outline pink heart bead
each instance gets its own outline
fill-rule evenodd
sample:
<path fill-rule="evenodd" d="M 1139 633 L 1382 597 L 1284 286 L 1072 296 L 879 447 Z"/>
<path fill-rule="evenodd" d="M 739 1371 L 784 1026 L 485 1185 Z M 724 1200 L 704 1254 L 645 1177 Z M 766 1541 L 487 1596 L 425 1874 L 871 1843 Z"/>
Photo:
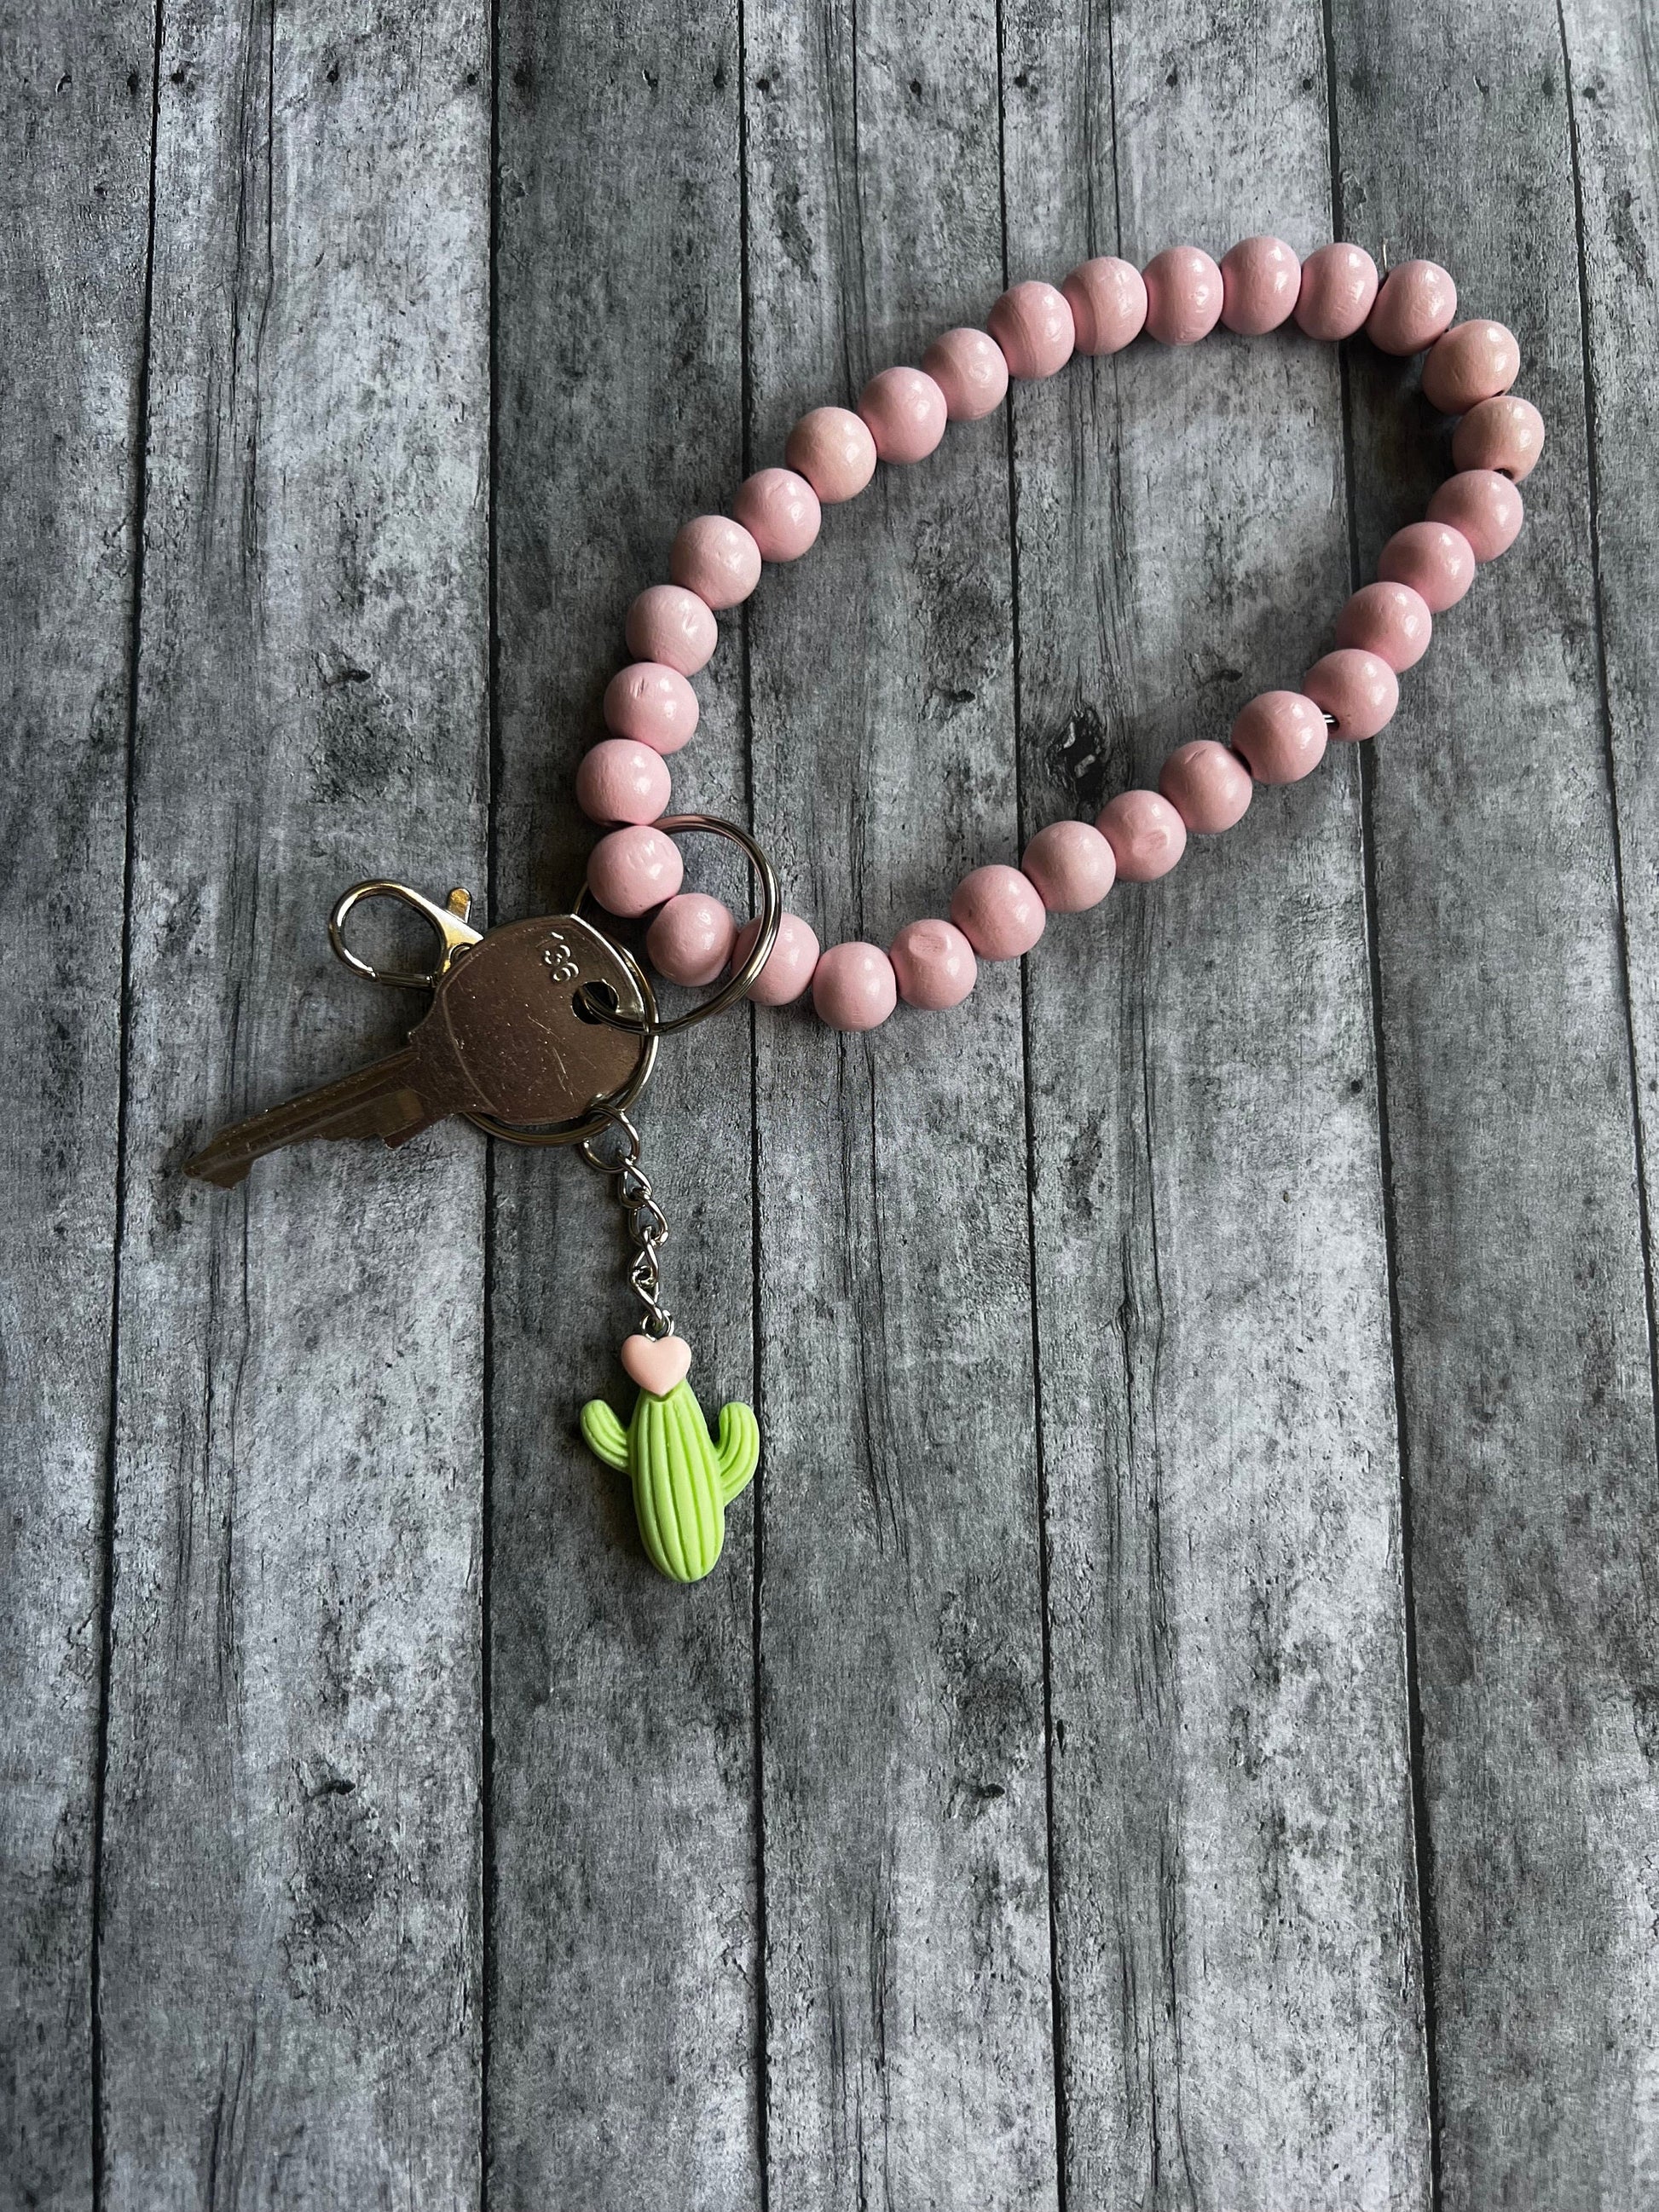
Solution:
<path fill-rule="evenodd" d="M 1166 249 L 1148 264 L 1143 274 L 1148 301 L 1146 325 L 1148 335 L 1164 344 L 1184 345 L 1200 341 L 1214 328 L 1221 315 L 1224 288 L 1220 269 L 1205 251 L 1184 243 Z"/>
<path fill-rule="evenodd" d="M 1223 283 L 1222 324 L 1235 333 L 1252 336 L 1266 334 L 1280 326 L 1296 309 L 1302 280 L 1302 267 L 1293 249 L 1285 242 L 1268 234 L 1249 237 L 1230 248 L 1220 263 Z"/>
<path fill-rule="evenodd" d="M 992 413 L 1005 398 L 1009 380 L 1008 364 L 1001 349 L 988 331 L 964 326 L 947 331 L 932 343 L 922 357 L 921 369 L 933 380 L 945 396 L 950 421 L 976 421 Z"/>
<path fill-rule="evenodd" d="M 1176 807 L 1158 792 L 1137 787 L 1117 795 L 1103 809 L 1097 824 L 1113 848 L 1118 874 L 1124 881 L 1151 882 L 1168 873 L 1180 860 L 1187 842 L 1187 828 Z"/>
<path fill-rule="evenodd" d="M 665 1396 L 684 1380 L 690 1370 L 690 1347 L 684 1339 L 671 1334 L 654 1339 L 635 1333 L 623 1340 L 620 1356 L 625 1371 L 639 1388 L 657 1397 Z"/>
<path fill-rule="evenodd" d="M 1133 264 L 1115 256 L 1099 256 L 1083 263 L 1066 277 L 1060 289 L 1073 313 L 1077 351 L 1091 356 L 1108 356 L 1123 349 L 1139 335 L 1146 324 L 1148 301 L 1145 280 Z"/>
<path fill-rule="evenodd" d="M 1329 733 L 1334 739 L 1358 740 L 1373 737 L 1391 720 L 1398 707 L 1399 690 L 1397 677 L 1386 661 L 1370 652 L 1340 647 L 1318 660 L 1304 676 L 1304 693 L 1323 711 L 1334 718 L 1335 726 Z"/>

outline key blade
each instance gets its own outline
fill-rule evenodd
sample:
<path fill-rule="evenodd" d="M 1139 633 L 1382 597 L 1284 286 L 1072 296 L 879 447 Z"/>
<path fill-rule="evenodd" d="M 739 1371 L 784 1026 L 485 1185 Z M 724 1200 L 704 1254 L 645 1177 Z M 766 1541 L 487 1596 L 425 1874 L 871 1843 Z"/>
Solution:
<path fill-rule="evenodd" d="M 291 1145 L 308 1140 L 380 1138 L 389 1144 L 402 1143 L 444 1115 L 432 1109 L 416 1085 L 416 1054 L 406 1048 L 367 1067 L 223 1129 L 184 1166 L 185 1176 L 228 1189 L 244 1180 L 254 1159 Z"/>

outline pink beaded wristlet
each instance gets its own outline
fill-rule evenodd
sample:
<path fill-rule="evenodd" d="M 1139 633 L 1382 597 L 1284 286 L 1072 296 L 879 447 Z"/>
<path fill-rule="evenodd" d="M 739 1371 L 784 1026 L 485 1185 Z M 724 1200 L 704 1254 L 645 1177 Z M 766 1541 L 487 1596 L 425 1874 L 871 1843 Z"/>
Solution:
<path fill-rule="evenodd" d="M 1518 484 L 1537 463 L 1545 429 L 1537 409 L 1512 393 L 1520 350 L 1504 325 L 1479 319 L 1455 325 L 1456 288 L 1446 270 L 1425 259 L 1395 266 L 1383 280 L 1362 246 L 1333 242 L 1302 259 L 1281 240 L 1252 236 L 1215 261 L 1196 246 L 1172 246 L 1140 270 L 1115 256 L 1087 260 L 1058 287 L 1028 279 L 1002 294 L 981 329 L 952 328 L 929 345 L 920 366 L 883 369 L 863 390 L 856 410 L 820 406 L 802 417 L 787 440 L 784 466 L 764 468 L 739 486 L 730 516 L 698 515 L 672 541 L 669 584 L 647 587 L 629 609 L 625 639 L 635 659 L 612 678 L 604 698 L 607 736 L 582 761 L 576 786 L 584 811 L 611 828 L 592 852 L 586 881 L 598 903 L 620 917 L 650 914 L 646 951 L 660 975 L 683 986 L 704 987 L 747 963 L 757 924 L 739 927 L 720 902 L 683 890 L 679 848 L 659 823 L 670 800 L 666 757 L 688 742 L 698 718 L 691 679 L 716 644 L 715 615 L 749 597 L 766 563 L 799 559 L 816 541 L 824 505 L 849 501 L 870 483 L 878 465 L 912 464 L 936 450 L 950 422 L 983 418 L 1003 401 L 1010 380 L 1052 377 L 1076 354 L 1111 355 L 1144 333 L 1170 346 L 1194 343 L 1217 327 L 1258 337 L 1292 319 L 1307 337 L 1337 342 L 1361 332 L 1392 356 L 1425 353 L 1421 389 L 1433 408 L 1460 418 L 1451 445 L 1455 471 L 1431 498 L 1425 520 L 1400 529 L 1382 550 L 1377 580 L 1353 593 L 1338 617 L 1335 647 L 1304 672 L 1300 690 L 1265 690 L 1241 708 L 1226 742 L 1200 738 L 1170 753 L 1153 788 L 1121 792 L 1090 823 L 1057 821 L 1033 836 L 1018 866 L 994 861 L 974 869 L 955 889 L 948 916 L 908 922 L 886 949 L 860 940 L 821 948 L 809 923 L 787 911 L 748 994 L 761 1004 L 786 1005 L 809 990 L 819 1017 L 842 1031 L 872 1030 L 903 1002 L 931 1011 L 957 1006 L 975 986 L 977 961 L 1018 958 L 1036 946 L 1048 916 L 1097 904 L 1118 880 L 1152 882 L 1178 864 L 1190 835 L 1218 835 L 1243 817 L 1256 785 L 1292 782 L 1316 768 L 1329 742 L 1374 737 L 1395 713 L 1399 679 L 1428 649 L 1434 618 L 1464 596 L 1479 565 L 1507 550 L 1523 520 Z"/>
<path fill-rule="evenodd" d="M 1436 264 L 1414 260 L 1379 278 L 1363 248 L 1332 243 L 1302 261 L 1281 240 L 1256 236 L 1214 261 L 1192 245 L 1171 246 L 1140 270 L 1115 256 L 1088 260 L 1058 288 L 1028 280 L 1004 292 L 981 329 L 951 329 L 927 348 L 921 367 L 893 366 L 870 380 L 855 410 L 819 406 L 794 425 L 783 459 L 739 486 L 731 514 L 694 517 L 672 541 L 669 580 L 641 592 L 625 621 L 631 661 L 611 678 L 603 700 L 608 734 L 580 763 L 576 792 L 587 815 L 610 826 L 588 860 L 587 892 L 613 915 L 650 920 L 645 950 L 662 976 L 711 995 L 666 1018 L 637 959 L 581 909 L 477 928 L 465 890 L 439 902 L 380 878 L 344 892 L 329 920 L 335 951 L 357 975 L 434 994 L 405 1050 L 224 1131 L 187 1164 L 189 1174 L 230 1187 L 260 1154 L 307 1137 L 377 1137 L 398 1146 L 451 1112 L 514 1144 L 568 1146 L 610 1182 L 627 1223 L 640 1322 L 620 1352 L 636 1397 L 629 1423 L 598 1396 L 581 1408 L 582 1434 L 603 1464 L 629 1476 L 644 1552 L 665 1577 L 696 1583 L 720 1558 L 726 1511 L 756 1474 L 762 1443 L 753 1410 L 729 1401 L 711 1431 L 689 1377 L 691 1353 L 663 1301 L 658 1257 L 669 1226 L 644 1168 L 631 1111 L 650 1078 L 660 1040 L 748 997 L 774 1006 L 811 996 L 822 1019 L 842 1032 L 873 1030 L 903 1001 L 928 1011 L 957 1006 L 974 988 L 979 960 L 1015 960 L 1036 946 L 1050 915 L 1095 906 L 1118 880 L 1155 882 L 1179 863 L 1190 835 L 1215 836 L 1242 820 L 1258 784 L 1289 784 L 1314 769 L 1330 740 L 1372 738 L 1396 710 L 1399 679 L 1427 650 L 1434 618 L 1466 593 L 1477 565 L 1505 551 L 1522 526 L 1520 493 L 1544 440 L 1538 410 L 1510 392 L 1520 363 L 1515 338 L 1493 321 L 1454 323 L 1455 287 Z M 718 616 L 753 592 L 765 562 L 799 559 L 817 538 L 823 506 L 855 498 L 883 465 L 917 462 L 939 447 L 949 422 L 985 417 L 1004 400 L 1010 380 L 1052 377 L 1075 352 L 1112 354 L 1145 331 L 1165 345 L 1192 344 L 1217 326 L 1258 336 L 1292 318 L 1310 337 L 1342 341 L 1364 329 L 1384 353 L 1426 353 L 1421 386 L 1433 407 L 1461 418 L 1451 444 L 1456 471 L 1382 550 L 1377 580 L 1352 594 L 1338 617 L 1335 647 L 1304 672 L 1300 690 L 1267 690 L 1242 707 L 1228 738 L 1184 743 L 1164 760 L 1157 787 L 1118 793 L 1091 823 L 1062 819 L 1033 835 L 1018 866 L 993 860 L 957 884 L 947 915 L 908 921 L 885 948 L 857 940 L 822 948 L 808 922 L 783 910 L 775 871 L 746 830 L 705 815 L 671 815 L 669 759 L 692 738 L 700 711 L 691 680 L 715 651 Z M 391 896 L 425 915 L 441 950 L 428 974 L 379 970 L 346 944 L 343 928 L 357 905 Z M 744 851 L 759 882 L 761 914 L 741 928 L 718 899 L 683 890 L 682 830 L 714 830 Z"/>

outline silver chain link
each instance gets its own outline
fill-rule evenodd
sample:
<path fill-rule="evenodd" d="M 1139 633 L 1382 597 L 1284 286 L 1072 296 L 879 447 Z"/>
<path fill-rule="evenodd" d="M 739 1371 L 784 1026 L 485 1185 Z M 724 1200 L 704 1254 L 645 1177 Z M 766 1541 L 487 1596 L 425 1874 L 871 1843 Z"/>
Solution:
<path fill-rule="evenodd" d="M 643 1334 L 656 1339 L 672 1334 L 674 1316 L 661 1303 L 658 1253 L 669 1237 L 669 1224 L 654 1195 L 652 1184 L 640 1164 L 641 1140 L 636 1128 L 625 1113 L 617 1113 L 603 1132 L 581 1141 L 577 1150 L 587 1165 L 608 1179 L 613 1195 L 622 1206 L 634 1251 L 628 1278 L 644 1310 Z M 596 1148 L 611 1132 L 618 1133 L 623 1150 L 611 1157 Z"/>

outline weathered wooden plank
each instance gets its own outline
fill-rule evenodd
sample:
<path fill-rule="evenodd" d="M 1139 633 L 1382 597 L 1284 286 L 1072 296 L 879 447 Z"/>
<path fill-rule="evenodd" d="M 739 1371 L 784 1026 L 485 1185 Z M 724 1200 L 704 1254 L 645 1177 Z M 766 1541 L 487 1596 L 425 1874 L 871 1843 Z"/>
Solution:
<path fill-rule="evenodd" d="M 1355 757 L 1338 747 L 1316 778 L 1258 798 L 1227 837 L 1194 842 L 1176 874 L 1052 932 L 1030 968 L 1037 1275 L 1049 1539 L 1056 1895 L 1068 2186 L 1072 2210 L 1119 2205 L 1413 2205 L 1427 2200 L 1428 2136 L 1404 1675 L 1399 1490 Z M 1252 691 L 1299 681 L 1347 587 L 1337 359 L 1292 333 L 1247 342 L 1218 333 L 1190 354 L 1152 344 L 1016 396 L 1024 776 L 1034 820 L 1093 811 L 1113 789 L 1150 781 L 1172 744 L 1221 734 Z M 1121 251 L 1138 262 L 1182 238 L 1220 253 L 1234 237 L 1271 229 L 1307 252 L 1330 225 L 1324 77 L 1317 10 L 1250 15 L 1170 0 L 1096 20 L 1039 0 L 1011 17 L 1006 64 L 1010 258 L 1015 271 L 1058 274 L 1088 252 Z"/>
<path fill-rule="evenodd" d="M 479 2180 L 479 1540 L 483 1156 L 470 1132 L 449 1127 L 393 1156 L 376 1147 L 310 1148 L 265 1162 L 230 1196 L 180 1182 L 181 1160 L 217 1120 L 385 1047 L 418 1006 L 350 985 L 327 955 L 322 918 L 343 884 L 385 870 L 432 889 L 479 877 L 484 817 L 489 52 L 482 10 L 447 0 L 421 10 L 169 7 L 161 78 L 149 478 L 134 826 L 132 1000 L 116 1476 L 118 1521 L 102 1947 L 109 2203 L 474 2202 Z"/>
<path fill-rule="evenodd" d="M 752 1498 L 735 1506 L 715 1576 L 690 1592 L 659 1580 L 640 1549 L 625 1480 L 599 1468 L 574 1429 L 581 1400 L 607 1391 L 625 1415 L 632 1397 L 614 1354 L 637 1316 L 623 1286 L 621 1225 L 598 1182 L 570 1157 L 497 1152 L 493 1246 L 491 1692 L 495 1865 L 489 2130 L 493 2202 L 501 2206 L 726 2207 L 758 2201 L 758 1906 L 753 1776 Z M 572 772 L 600 727 L 599 693 L 622 659 L 624 611 L 641 586 L 665 577 L 667 545 L 682 519 L 727 499 L 742 471 L 738 12 L 582 5 L 554 9 L 515 0 L 501 14 L 498 464 L 501 753 L 495 896 L 504 913 L 573 898 L 592 832 L 574 807 Z M 639 1113 L 647 1166 L 673 1225 L 665 1275 L 708 1409 L 750 1390 L 752 1330 L 748 1026 L 738 1016 L 669 1047 Z M 703 715 L 692 748 L 672 762 L 679 804 L 744 816 L 740 629 L 729 621 L 714 662 L 696 679 Z M 719 848 L 687 841 L 688 884 L 720 884 Z"/>
<path fill-rule="evenodd" d="M 1659 100 L 1647 52 L 1650 27 L 1644 10 L 1626 0 L 1571 0 L 1561 11 L 1569 71 L 1567 88 L 1581 197 L 1581 240 L 1591 393 L 1589 443 L 1603 691 L 1616 795 L 1626 958 L 1649 1219 L 1656 1206 L 1652 1166 L 1659 1153 L 1654 1106 L 1659 1096 L 1659 782 L 1651 766 L 1652 732 L 1659 718 L 1659 611 L 1652 585 L 1659 568 L 1659 519 L 1647 494 L 1651 457 L 1659 453 L 1659 388 L 1652 374 L 1659 289 L 1650 245 L 1659 226 Z M 1636 1742 L 1645 1760 L 1651 1741 L 1645 1686 L 1638 1686 Z"/>
<path fill-rule="evenodd" d="M 1019 970 L 1000 967 L 954 1016 L 900 1012 L 873 1036 L 836 1039 L 805 1013 L 758 1020 L 761 1355 L 769 1448 L 761 1589 L 769 2182 L 775 2205 L 1050 2205 L 1055 2199 L 1041 1617 Z M 854 507 L 827 514 L 821 544 L 798 572 L 768 575 L 751 614 L 756 820 L 796 904 L 825 936 L 887 939 L 909 915 L 940 912 L 964 867 L 1018 850 L 1006 459 L 1002 424 L 958 431 L 924 469 L 886 471 Z M 850 404 L 872 369 L 919 356 L 933 331 L 983 313 L 1001 283 L 995 20 L 991 6 L 775 9 L 746 25 L 752 380 L 757 464 L 775 458 L 796 414 L 823 400 Z"/>
<path fill-rule="evenodd" d="M 1454 269 L 1466 313 L 1498 314 L 1521 338 L 1522 388 L 1546 413 L 1551 444 L 1525 491 L 1528 527 L 1514 552 L 1449 617 L 1375 768 L 1377 891 L 1429 1821 L 1443 2203 L 1449 2207 L 1629 2205 L 1651 2192 L 1655 2159 L 1651 1838 L 1659 1803 L 1648 1762 L 1654 1423 L 1606 737 L 1599 690 L 1569 117 L 1556 9 L 1537 0 L 1486 7 L 1336 7 L 1334 16 L 1344 192 L 1350 223 Z M 1356 383 L 1360 557 L 1420 507 L 1446 460 L 1400 374 L 1378 368 Z"/>
<path fill-rule="evenodd" d="M 9 460 L 0 509 L 0 728 L 7 809 L 3 842 L 13 943 L 0 971 L 0 1018 L 11 1069 L 0 1145 L 0 1331 L 5 1383 L 0 1684 L 6 1747 L 0 1778 L 0 2164 L 15 2202 L 44 2207 L 88 2205 L 94 2185 L 93 2019 L 95 1809 L 118 1133 L 129 658 L 153 52 L 149 7 L 70 11 L 8 5 L 0 13 L 8 157 L 0 185 L 0 446 Z"/>

